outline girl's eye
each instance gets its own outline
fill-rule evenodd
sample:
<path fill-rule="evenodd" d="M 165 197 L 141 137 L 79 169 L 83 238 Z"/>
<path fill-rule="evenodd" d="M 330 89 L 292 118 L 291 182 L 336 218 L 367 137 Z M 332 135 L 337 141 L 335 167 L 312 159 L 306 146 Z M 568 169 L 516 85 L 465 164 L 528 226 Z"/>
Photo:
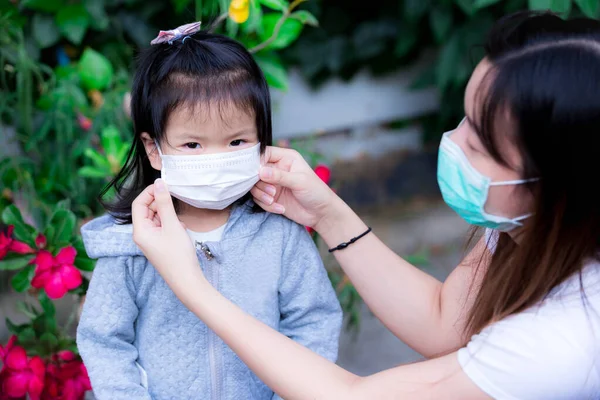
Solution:
<path fill-rule="evenodd" d="M 198 143 L 186 143 L 185 146 L 190 149 L 196 149 L 200 148 L 200 144 Z"/>
<path fill-rule="evenodd" d="M 230 143 L 230 144 L 232 147 L 236 147 L 241 145 L 242 144 L 246 142 L 243 140 L 235 140 Z"/>

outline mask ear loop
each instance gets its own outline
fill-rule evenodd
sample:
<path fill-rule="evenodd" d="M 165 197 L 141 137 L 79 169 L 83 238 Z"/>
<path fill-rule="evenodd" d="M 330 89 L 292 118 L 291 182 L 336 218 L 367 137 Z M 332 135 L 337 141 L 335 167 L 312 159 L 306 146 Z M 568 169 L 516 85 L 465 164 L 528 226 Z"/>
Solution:
<path fill-rule="evenodd" d="M 155 145 L 158 152 L 161 157 L 163 156 L 162 152 L 160 148 L 160 146 L 158 142 L 159 141 L 155 141 Z"/>

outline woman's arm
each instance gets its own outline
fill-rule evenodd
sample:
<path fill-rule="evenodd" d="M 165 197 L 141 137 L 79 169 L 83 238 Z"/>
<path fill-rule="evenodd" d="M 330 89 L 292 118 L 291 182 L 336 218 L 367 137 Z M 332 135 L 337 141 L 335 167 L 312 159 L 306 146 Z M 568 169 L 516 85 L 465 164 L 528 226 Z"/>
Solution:
<path fill-rule="evenodd" d="M 475 292 L 471 293 L 471 285 L 475 280 L 476 265 L 487 252 L 485 244 L 482 240 L 443 283 L 405 261 L 379 240 L 374 232 L 364 237 L 345 249 L 333 253 L 340 264 L 368 306 L 387 328 L 407 344 L 426 357 L 448 353 L 458 348 L 465 340 L 463 335 L 465 320 Z M 330 248 L 347 241 L 365 231 L 367 227 L 348 205 L 318 178 L 300 155 L 291 149 L 267 148 L 266 159 L 271 167 L 261 170 L 262 181 L 252 192 L 257 202 L 268 211 L 282 213 L 302 224 L 315 227 Z M 268 195 L 274 191 L 276 196 Z"/>
<path fill-rule="evenodd" d="M 377 237 L 375 233 L 371 233 L 343 250 L 333 252 L 337 260 L 373 313 L 383 322 L 386 327 L 403 341 L 424 356 L 429 357 L 440 355 L 458 349 L 466 339 L 463 335 L 465 324 L 465 317 L 472 304 L 473 294 L 470 289 L 477 270 L 476 265 L 487 251 L 483 238 L 443 283 L 407 262 L 398 256 Z M 365 231 L 368 227 L 341 199 L 337 198 L 338 204 L 328 222 L 319 227 L 322 237 L 330 248 L 347 241 Z"/>
<path fill-rule="evenodd" d="M 133 204 L 134 239 L 150 261 L 183 303 L 201 319 L 273 390 L 286 399 L 376 399 L 397 398 L 426 399 L 432 398 L 461 399 L 487 399 L 486 395 L 471 382 L 459 366 L 455 353 L 438 359 L 396 368 L 365 378 L 355 376 L 246 314 L 212 287 L 202 274 L 191 243 L 174 210 L 171 198 L 163 182 L 157 179 L 156 184 L 146 189 Z"/>
<path fill-rule="evenodd" d="M 477 388 L 463 372 L 454 353 L 442 358 L 396 368 L 363 378 L 348 372 L 253 318 L 225 298 L 208 283 L 197 266 L 193 266 L 186 278 L 167 281 L 186 306 L 203 320 L 249 367 L 253 372 L 279 395 L 286 399 L 416 399 L 490 399 L 481 390 Z"/>

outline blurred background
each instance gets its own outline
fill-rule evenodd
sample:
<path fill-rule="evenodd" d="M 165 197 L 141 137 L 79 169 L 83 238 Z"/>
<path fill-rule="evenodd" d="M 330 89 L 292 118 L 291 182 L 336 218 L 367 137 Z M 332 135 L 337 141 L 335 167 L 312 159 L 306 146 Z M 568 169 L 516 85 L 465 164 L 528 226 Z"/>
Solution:
<path fill-rule="evenodd" d="M 0 0 L 0 228 L 0 344 L 15 333 L 30 356 L 39 355 L 50 363 L 62 349 L 76 353 L 73 334 L 94 262 L 86 257 L 78 231 L 81 224 L 103 212 L 96 197 L 125 161 L 133 132 L 128 114 L 128 94 L 137 51 L 148 46 L 160 29 L 166 30 L 201 19 L 204 27 L 237 39 L 250 49 L 263 70 L 272 89 L 275 144 L 299 149 L 337 193 L 359 212 L 383 240 L 398 253 L 443 280 L 461 258 L 467 226 L 441 202 L 436 180 L 437 146 L 442 133 L 456 126 L 462 117 L 464 87 L 474 66 L 481 58 L 485 34 L 495 20 L 508 13 L 526 9 L 551 9 L 565 16 L 600 16 L 600 2 L 593 0 L 382 0 L 372 3 L 361 1 L 326 0 Z M 347 318 L 338 363 L 361 375 L 419 358 L 391 334 L 370 314 L 349 282 L 325 250 L 324 257 Z M 44 249 L 55 255 L 69 245 L 78 250 L 74 266 L 85 274 L 83 284 L 58 300 L 49 300 L 43 288 L 31 288 L 37 254 Z"/>

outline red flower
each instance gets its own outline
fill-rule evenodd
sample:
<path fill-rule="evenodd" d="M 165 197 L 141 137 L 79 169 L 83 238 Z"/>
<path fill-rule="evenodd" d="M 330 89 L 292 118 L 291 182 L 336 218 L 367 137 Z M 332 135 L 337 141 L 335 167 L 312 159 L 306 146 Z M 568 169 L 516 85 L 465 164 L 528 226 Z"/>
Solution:
<path fill-rule="evenodd" d="M 329 184 L 331 175 L 331 171 L 330 171 L 329 167 L 328 167 L 324 165 L 318 165 L 314 170 L 317 175 L 321 180 L 327 184 Z"/>
<path fill-rule="evenodd" d="M 92 125 L 92 121 L 88 118 L 85 116 L 81 114 L 78 114 L 77 118 L 80 128 L 84 130 L 84 131 L 88 131 L 91 129 Z"/>
<path fill-rule="evenodd" d="M 44 393 L 42 395 L 42 400 L 83 400 L 85 392 L 91 390 L 91 384 L 85 367 L 82 361 L 78 359 L 74 353 L 69 351 L 63 351 L 52 357 L 53 361 L 48 364 L 48 372 L 46 375 L 46 381 Z"/>
<path fill-rule="evenodd" d="M 39 400 L 44 386 L 45 367 L 41 357 L 35 356 L 28 360 L 26 352 L 22 347 L 14 345 L 15 341 L 13 336 L 2 351 L 4 365 L 0 375 L 1 392 L 9 398 L 24 398 L 28 393 L 30 400 Z"/>
<path fill-rule="evenodd" d="M 51 253 L 45 250 L 40 250 L 33 262 L 36 266 L 35 275 L 31 283 L 34 288 L 44 288 L 49 298 L 56 299 L 63 297 L 68 290 L 72 290 L 80 286 L 82 282 L 82 277 L 80 271 L 73 265 L 75 260 L 76 250 L 70 246 L 60 250 L 56 257 L 53 257 Z"/>
<path fill-rule="evenodd" d="M 312 235 L 314 233 L 314 229 L 310 227 L 307 226 L 305 227 L 309 234 Z"/>
<path fill-rule="evenodd" d="M 14 226 L 10 225 L 7 230 L 6 235 L 4 232 L 0 232 L 0 260 L 4 258 L 8 252 L 14 252 L 20 254 L 25 254 L 34 252 L 32 248 L 26 244 L 18 241 L 12 238 L 12 235 L 14 230 Z"/>

